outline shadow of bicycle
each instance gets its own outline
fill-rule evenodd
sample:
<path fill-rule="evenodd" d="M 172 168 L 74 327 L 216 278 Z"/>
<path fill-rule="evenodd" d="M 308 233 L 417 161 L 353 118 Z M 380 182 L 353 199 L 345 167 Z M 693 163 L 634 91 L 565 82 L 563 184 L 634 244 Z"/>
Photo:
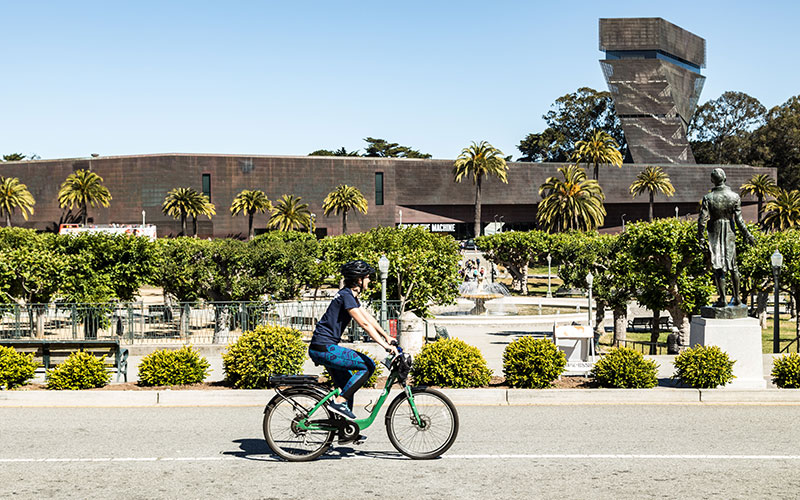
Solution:
<path fill-rule="evenodd" d="M 284 461 L 272 452 L 264 439 L 239 439 L 232 442 L 239 446 L 239 450 L 222 452 L 223 455 L 255 461 L 274 462 Z M 408 458 L 396 452 L 388 452 L 357 450 L 355 448 L 345 445 L 338 445 L 334 444 L 331 449 L 317 460 L 338 460 L 351 458 L 373 458 L 387 460 L 408 460 Z"/>

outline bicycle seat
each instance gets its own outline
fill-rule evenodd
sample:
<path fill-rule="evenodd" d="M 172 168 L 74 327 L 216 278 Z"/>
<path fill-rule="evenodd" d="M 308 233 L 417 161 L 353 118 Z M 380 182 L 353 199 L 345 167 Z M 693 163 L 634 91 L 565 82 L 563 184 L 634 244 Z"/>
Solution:
<path fill-rule="evenodd" d="M 267 387 L 271 388 L 287 386 L 293 386 L 314 385 L 318 384 L 318 377 L 315 375 L 273 375 L 268 378 Z"/>

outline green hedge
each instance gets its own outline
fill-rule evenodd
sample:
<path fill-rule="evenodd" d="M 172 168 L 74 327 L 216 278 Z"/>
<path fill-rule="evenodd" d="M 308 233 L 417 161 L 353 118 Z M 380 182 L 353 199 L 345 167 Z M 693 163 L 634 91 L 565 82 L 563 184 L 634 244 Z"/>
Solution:
<path fill-rule="evenodd" d="M 33 377 L 38 364 L 33 361 L 33 354 L 20 353 L 11 347 L 0 346 L 0 389 L 4 388 L 11 389 L 23 385 Z"/>
<path fill-rule="evenodd" d="M 143 357 L 138 369 L 140 385 L 147 386 L 180 385 L 185 385 L 202 383 L 209 374 L 210 363 L 189 345 L 177 350 L 165 349 L 155 351 Z"/>
<path fill-rule="evenodd" d="M 791 353 L 774 360 L 771 375 L 775 384 L 781 388 L 800 388 L 800 356 L 796 353 Z"/>
<path fill-rule="evenodd" d="M 726 352 L 722 351 L 718 346 L 706 346 L 698 345 L 683 352 L 676 357 L 674 363 L 676 370 L 674 377 L 679 379 L 685 384 L 697 388 L 712 388 L 723 386 L 732 381 L 734 377 L 732 370 L 735 361 L 731 360 Z"/>
<path fill-rule="evenodd" d="M 507 383 L 512 387 L 529 388 L 542 388 L 550 386 L 561 374 L 566 364 L 566 357 L 555 345 L 550 339 L 536 339 L 527 335 L 510 343 L 505 349 L 503 355 L 503 368 Z"/>
<path fill-rule="evenodd" d="M 78 351 L 71 354 L 65 361 L 46 373 L 47 388 L 57 390 L 75 390 L 97 388 L 107 385 L 111 377 L 105 366 L 105 355 L 99 358 L 88 352 Z"/>
<path fill-rule="evenodd" d="M 467 344 L 459 339 L 452 338 L 450 339 L 441 339 L 435 342 L 425 345 L 419 355 L 414 358 L 412 369 L 413 382 L 417 385 L 430 385 L 456 388 L 479 387 L 486 386 L 490 381 L 491 373 L 481 352 L 475 347 Z"/>
<path fill-rule="evenodd" d="M 265 388 L 270 375 L 277 374 L 297 374 L 301 371 L 306 357 L 307 349 L 299 331 L 288 327 L 271 325 L 267 326 L 258 326 L 254 330 L 246 332 L 222 354 L 224 368 L 227 380 L 236 388 L 255 389 Z"/>
<path fill-rule="evenodd" d="M 645 359 L 642 354 L 630 348 L 621 347 L 611 349 L 596 362 L 592 370 L 592 375 L 599 384 L 604 387 L 623 388 L 651 388 L 657 386 L 657 370 L 659 365 L 653 360 Z"/>

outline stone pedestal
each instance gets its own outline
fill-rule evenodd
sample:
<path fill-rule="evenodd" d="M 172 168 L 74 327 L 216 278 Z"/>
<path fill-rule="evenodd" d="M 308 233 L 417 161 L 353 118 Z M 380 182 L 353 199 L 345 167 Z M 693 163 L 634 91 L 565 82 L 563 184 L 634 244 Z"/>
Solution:
<path fill-rule="evenodd" d="M 412 312 L 406 311 L 400 316 L 400 329 L 397 340 L 403 351 L 415 356 L 421 352 L 425 339 L 424 325 L 422 319 Z"/>
<path fill-rule="evenodd" d="M 736 361 L 733 367 L 733 373 L 736 377 L 727 387 L 741 389 L 766 389 L 766 381 L 764 377 L 761 340 L 761 329 L 758 319 L 754 318 L 724 319 L 713 319 L 694 316 L 691 322 L 690 337 L 690 346 L 700 345 L 709 346 L 715 345 L 728 354 L 729 358 Z"/>

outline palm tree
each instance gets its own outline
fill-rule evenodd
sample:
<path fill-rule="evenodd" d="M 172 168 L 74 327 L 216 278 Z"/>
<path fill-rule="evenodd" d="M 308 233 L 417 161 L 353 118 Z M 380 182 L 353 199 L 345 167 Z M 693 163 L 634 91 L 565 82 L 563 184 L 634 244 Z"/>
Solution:
<path fill-rule="evenodd" d="M 231 214 L 235 216 L 241 213 L 248 215 L 248 240 L 252 240 L 254 235 L 253 228 L 254 213 L 265 213 L 272 210 L 272 205 L 266 194 L 260 190 L 242 190 L 234 199 L 230 208 Z"/>
<path fill-rule="evenodd" d="M 482 234 L 481 221 L 481 190 L 483 178 L 490 175 L 498 177 L 502 182 L 507 183 L 507 173 L 508 167 L 503 153 L 484 140 L 477 144 L 473 142 L 469 147 L 464 148 L 454 163 L 453 173 L 455 182 L 459 182 L 466 177 L 471 177 L 476 187 L 474 226 L 474 233 L 477 237 Z"/>
<path fill-rule="evenodd" d="M 69 175 L 61 185 L 58 195 L 58 201 L 61 208 L 67 208 L 71 210 L 75 205 L 79 206 L 81 212 L 82 222 L 85 226 L 88 216 L 88 206 L 102 205 L 104 207 L 108 207 L 112 198 L 108 189 L 102 185 L 103 179 L 95 173 L 88 170 L 81 169 Z"/>
<path fill-rule="evenodd" d="M 203 212 L 204 206 L 204 199 L 205 197 L 192 188 L 179 187 L 169 191 L 162 205 L 162 211 L 164 214 L 174 218 L 179 218 L 181 222 L 181 235 L 186 235 L 186 221 L 187 215 L 196 215 Z"/>
<path fill-rule="evenodd" d="M 301 228 L 311 228 L 311 215 L 308 204 L 301 202 L 302 198 L 291 195 L 283 195 L 281 199 L 272 210 L 267 226 L 276 229 L 283 231 L 289 231 Z"/>
<path fill-rule="evenodd" d="M 211 203 L 209 199 L 206 195 L 195 192 L 197 197 L 195 204 L 196 208 L 188 213 L 192 216 L 193 226 L 193 237 L 197 237 L 198 230 L 197 223 L 197 217 L 201 215 L 207 216 L 210 220 L 212 216 L 216 214 L 215 209 L 215 205 Z"/>
<path fill-rule="evenodd" d="M 749 181 L 740 187 L 740 192 L 742 196 L 749 195 L 757 196 L 758 206 L 758 223 L 761 224 L 763 214 L 762 209 L 762 205 L 764 197 L 769 196 L 777 196 L 779 189 L 774 180 L 767 174 L 756 174 Z"/>
<path fill-rule="evenodd" d="M 332 213 L 337 214 L 342 213 L 343 234 L 347 234 L 347 214 L 352 209 L 359 210 L 362 214 L 366 214 L 368 210 L 368 204 L 366 199 L 360 191 L 355 187 L 344 184 L 339 186 L 333 191 L 328 194 L 324 200 L 322 206 L 325 215 L 328 216 Z"/>
<path fill-rule="evenodd" d="M 594 180 L 599 180 L 599 163 L 616 165 L 621 168 L 623 159 L 619 150 L 619 146 L 615 139 L 607 133 L 601 130 L 595 129 L 587 140 L 578 141 L 575 145 L 575 150 L 573 153 L 573 158 L 579 166 L 581 163 L 594 164 Z"/>
<path fill-rule="evenodd" d="M 648 190 L 649 194 L 649 221 L 652 222 L 653 218 L 654 196 L 656 192 L 664 194 L 669 197 L 676 192 L 668 176 L 661 167 L 653 166 L 649 166 L 637 175 L 636 180 L 630 185 L 630 192 L 634 198 Z"/>
<path fill-rule="evenodd" d="M 537 216 L 539 225 L 551 232 L 558 232 L 568 230 L 592 230 L 602 225 L 606 213 L 603 203 L 605 197 L 601 187 L 596 180 L 587 180 L 585 172 L 578 165 L 568 165 L 557 170 L 565 177 L 563 181 L 555 177 L 549 177 L 540 188 L 538 193 L 544 198 L 538 207 Z"/>
<path fill-rule="evenodd" d="M 5 214 L 6 227 L 11 227 L 11 215 L 18 207 L 25 220 L 28 220 L 28 213 L 33 214 L 34 210 L 32 206 L 36 203 L 34 198 L 28 190 L 26 185 L 20 182 L 18 178 L 14 177 L 4 177 L 0 176 L 0 214 Z"/>
<path fill-rule="evenodd" d="M 783 189 L 779 189 L 774 200 L 768 202 L 765 207 L 766 213 L 763 222 L 764 227 L 782 231 L 787 229 L 800 227 L 800 191 L 796 190 L 787 191 Z"/>

